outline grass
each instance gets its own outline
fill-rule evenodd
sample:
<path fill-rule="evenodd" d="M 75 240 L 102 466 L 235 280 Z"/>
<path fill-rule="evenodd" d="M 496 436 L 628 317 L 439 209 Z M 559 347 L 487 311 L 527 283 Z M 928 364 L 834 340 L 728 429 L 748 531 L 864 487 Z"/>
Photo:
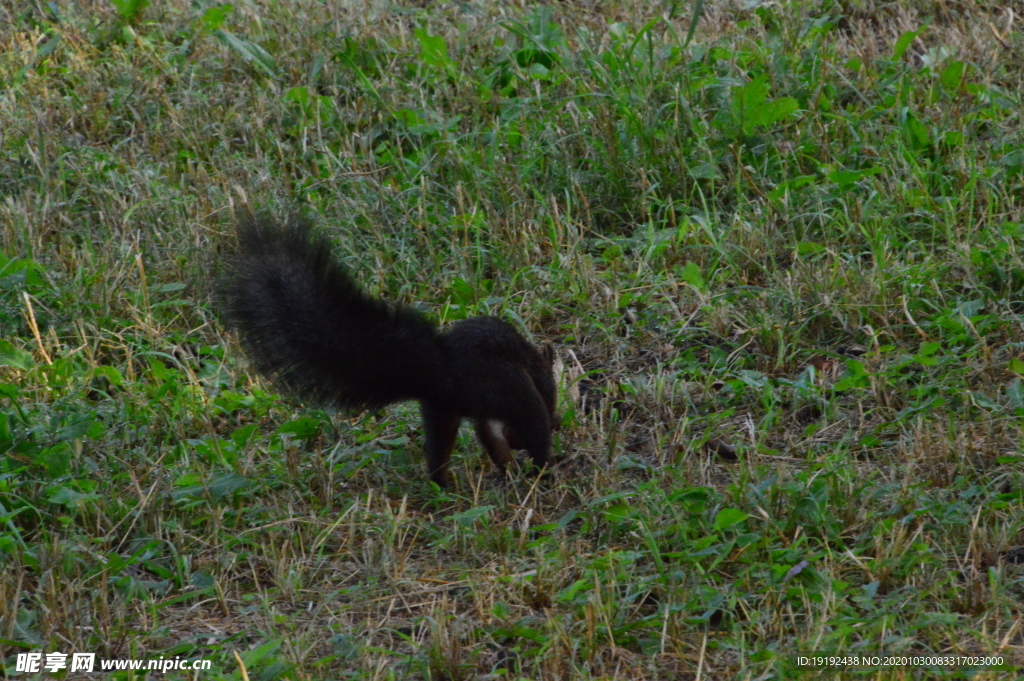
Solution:
<path fill-rule="evenodd" d="M 337 3 L 99 2 L 51 3 L 17 0 L 0 8 L 0 620 L 4 676 L 16 677 L 15 652 L 95 652 L 100 658 L 204 658 L 213 669 L 167 678 L 586 679 L 1016 678 L 1024 667 L 1024 261 L 1024 35 L 1015 3 L 846 0 L 775 3 Z M 325 414 L 282 399 L 252 374 L 212 308 L 210 290 L 243 206 L 313 214 L 369 291 L 422 307 L 442 323 L 477 314 L 499 314 L 559 350 L 561 428 L 554 480 L 495 479 L 467 429 L 455 455 L 456 489 L 443 493 L 427 482 L 415 404 L 362 414 Z M 1003 664 L 802 666 L 798 655 L 999 655 Z"/>

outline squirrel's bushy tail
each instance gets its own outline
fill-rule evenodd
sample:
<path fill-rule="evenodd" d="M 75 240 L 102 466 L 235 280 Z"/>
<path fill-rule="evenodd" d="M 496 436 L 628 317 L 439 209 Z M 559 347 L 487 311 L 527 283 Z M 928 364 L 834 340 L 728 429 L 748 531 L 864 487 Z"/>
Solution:
<path fill-rule="evenodd" d="M 243 219 L 237 227 L 239 250 L 219 288 L 220 303 L 228 325 L 238 333 L 242 345 L 257 370 L 300 399 L 347 407 L 373 407 L 408 399 L 420 399 L 437 394 L 444 380 L 442 352 L 437 329 L 414 309 L 385 303 L 365 295 L 343 266 L 332 257 L 329 242 L 303 222 L 293 218 L 281 224 L 263 216 Z"/>

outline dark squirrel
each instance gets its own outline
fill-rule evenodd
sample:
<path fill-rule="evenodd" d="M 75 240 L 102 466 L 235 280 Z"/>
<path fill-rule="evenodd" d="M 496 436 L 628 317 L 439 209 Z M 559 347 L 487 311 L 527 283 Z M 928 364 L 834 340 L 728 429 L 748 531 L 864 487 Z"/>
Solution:
<path fill-rule="evenodd" d="M 379 300 L 366 295 L 332 254 L 328 240 L 299 219 L 278 222 L 266 217 L 247 217 L 236 226 L 239 249 L 219 287 L 220 304 L 227 324 L 235 330 L 255 369 L 298 399 L 345 408 L 372 408 L 412 399 L 419 400 L 425 431 L 425 451 L 431 480 L 444 487 L 449 482 L 448 463 L 462 418 L 474 419 L 477 437 L 499 471 L 513 460 L 512 449 L 526 449 L 538 469 L 548 464 L 552 430 L 555 425 L 556 388 L 553 373 L 554 349 L 547 343 L 538 349 L 522 337 L 511 324 L 495 317 L 482 316 L 459 321 L 442 333 L 416 309 Z"/>

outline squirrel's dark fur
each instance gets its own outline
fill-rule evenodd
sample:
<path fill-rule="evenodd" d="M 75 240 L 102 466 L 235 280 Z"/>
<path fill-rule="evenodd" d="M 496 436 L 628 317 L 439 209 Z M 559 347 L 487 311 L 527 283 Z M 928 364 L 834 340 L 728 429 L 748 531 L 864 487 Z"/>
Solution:
<path fill-rule="evenodd" d="M 431 479 L 444 486 L 448 479 L 447 466 L 462 417 L 474 419 L 477 435 L 492 460 L 500 468 L 512 461 L 511 449 L 527 449 L 535 465 L 542 468 L 547 464 L 555 413 L 556 389 L 552 373 L 553 349 L 549 344 L 538 349 L 524 339 L 508 322 L 487 315 L 459 321 L 442 333 L 414 308 L 390 304 L 367 296 L 333 257 L 327 240 L 298 219 L 280 223 L 267 218 L 244 218 L 237 227 L 239 250 L 219 288 L 222 311 L 256 368 L 297 398 L 342 407 L 376 407 L 413 398 L 420 402 L 426 436 L 425 448 Z"/>

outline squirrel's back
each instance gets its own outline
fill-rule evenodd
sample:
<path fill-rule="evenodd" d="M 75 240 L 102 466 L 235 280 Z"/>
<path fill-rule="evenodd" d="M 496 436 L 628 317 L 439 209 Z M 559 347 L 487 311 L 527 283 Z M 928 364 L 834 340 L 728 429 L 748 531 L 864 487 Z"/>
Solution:
<path fill-rule="evenodd" d="M 265 218 L 252 217 L 242 220 L 237 229 L 239 251 L 220 287 L 221 306 L 228 324 L 236 330 L 243 345 L 258 371 L 272 378 L 298 398 L 339 406 L 360 407 L 380 406 L 401 400 L 431 398 L 443 391 L 447 379 L 439 333 L 431 323 L 413 308 L 388 304 L 365 295 L 340 263 L 333 259 L 328 241 L 296 218 L 282 224 Z"/>

